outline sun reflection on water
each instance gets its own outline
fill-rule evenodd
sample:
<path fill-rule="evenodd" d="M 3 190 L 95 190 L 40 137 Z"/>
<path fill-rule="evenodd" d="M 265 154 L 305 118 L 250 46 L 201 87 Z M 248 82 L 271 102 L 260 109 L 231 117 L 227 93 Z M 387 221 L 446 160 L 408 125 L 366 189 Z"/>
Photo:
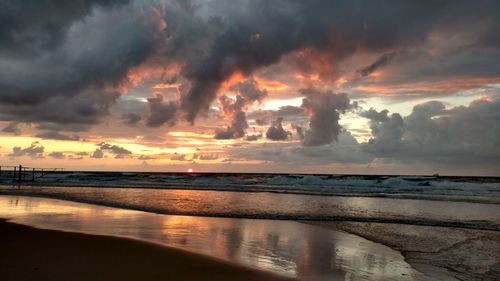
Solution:
<path fill-rule="evenodd" d="M 317 227 L 289 221 L 219 218 L 163 215 L 76 203 L 58 200 L 15 196 L 0 196 L 0 217 L 10 218 L 17 222 L 43 228 L 59 229 L 89 233 L 120 236 L 141 239 L 212 256 L 229 261 L 286 275 L 312 280 L 383 280 L 398 277 L 398 280 L 416 280 L 417 273 L 407 264 L 399 253 L 387 247 L 347 233 L 330 231 Z"/>

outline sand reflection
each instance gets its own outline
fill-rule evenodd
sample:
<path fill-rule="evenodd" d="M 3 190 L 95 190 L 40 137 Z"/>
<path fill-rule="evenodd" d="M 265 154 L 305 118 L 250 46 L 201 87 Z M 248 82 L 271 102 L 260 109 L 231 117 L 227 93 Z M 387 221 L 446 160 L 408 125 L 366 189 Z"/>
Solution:
<path fill-rule="evenodd" d="M 60 229 L 90 233 L 121 236 L 142 239 L 217 257 L 226 260 L 291 276 L 312 280 L 419 280 L 417 273 L 405 262 L 400 254 L 387 247 L 347 233 L 330 231 L 317 227 L 289 221 L 240 219 L 161 215 L 143 212 L 97 206 L 50 199 L 10 196 L 0 196 L 0 217 L 10 218 L 16 222 L 43 228 Z"/>

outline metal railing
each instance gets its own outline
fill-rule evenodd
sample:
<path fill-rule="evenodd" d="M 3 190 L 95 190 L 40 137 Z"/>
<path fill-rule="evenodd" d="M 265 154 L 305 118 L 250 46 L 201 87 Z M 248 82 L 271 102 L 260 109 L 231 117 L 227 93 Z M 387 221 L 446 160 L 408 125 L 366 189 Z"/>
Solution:
<path fill-rule="evenodd" d="M 62 168 L 40 168 L 28 167 L 19 165 L 17 166 L 0 166 L 0 180 L 4 180 L 16 182 L 30 181 L 34 181 L 38 178 L 40 178 L 50 173 L 56 172 L 65 170 Z"/>

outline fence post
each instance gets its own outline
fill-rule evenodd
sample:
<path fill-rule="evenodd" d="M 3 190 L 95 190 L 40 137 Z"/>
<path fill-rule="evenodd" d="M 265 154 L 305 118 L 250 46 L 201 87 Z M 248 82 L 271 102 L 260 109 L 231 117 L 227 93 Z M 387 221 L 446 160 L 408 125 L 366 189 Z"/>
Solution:
<path fill-rule="evenodd" d="M 19 176 L 18 179 L 20 183 L 22 180 L 22 165 L 19 165 Z"/>

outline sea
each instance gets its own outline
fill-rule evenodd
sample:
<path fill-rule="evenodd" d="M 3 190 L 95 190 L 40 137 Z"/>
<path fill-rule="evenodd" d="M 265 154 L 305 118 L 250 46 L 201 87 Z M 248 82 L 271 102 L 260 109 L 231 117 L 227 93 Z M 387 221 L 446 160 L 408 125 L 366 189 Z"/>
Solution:
<path fill-rule="evenodd" d="M 152 212 L 161 214 L 220 217 L 295 220 L 333 220 L 396 223 L 436 226 L 454 226 L 473 229 L 500 230 L 500 218 L 497 211 L 500 204 L 500 178 L 496 177 L 405 176 L 371 175 L 279 174 L 189 173 L 97 172 L 55 172 L 36 178 L 34 182 L 26 181 L 21 186 L 12 181 L 12 177 L 4 173 L 0 181 L 0 194 L 37 196 Z"/>

